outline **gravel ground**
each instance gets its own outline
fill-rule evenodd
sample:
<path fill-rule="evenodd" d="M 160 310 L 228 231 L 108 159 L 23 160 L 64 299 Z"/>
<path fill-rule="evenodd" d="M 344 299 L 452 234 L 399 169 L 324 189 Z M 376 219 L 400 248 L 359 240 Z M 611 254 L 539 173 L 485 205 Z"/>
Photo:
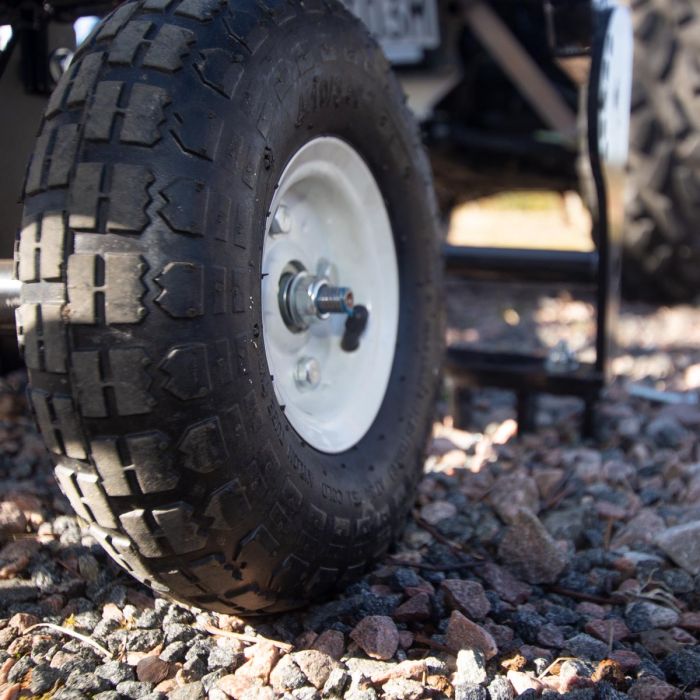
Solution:
<path fill-rule="evenodd" d="M 511 397 L 505 392 L 485 391 L 474 394 L 471 432 L 456 429 L 442 404 L 415 507 L 402 541 L 378 568 L 335 598 L 277 618 L 251 621 L 188 609 L 161 599 L 120 571 L 81 526 L 55 485 L 48 458 L 35 431 L 24 400 L 25 374 L 16 372 L 0 381 L 0 700 L 22 697 L 73 699 L 170 698 L 174 700 L 345 697 L 351 700 L 441 698 L 500 700 L 566 697 L 577 700 L 671 700 L 682 697 L 700 698 L 700 433 L 700 309 L 625 307 L 619 330 L 623 348 L 614 365 L 623 376 L 609 389 L 599 412 L 599 436 L 582 442 L 577 430 L 580 407 L 576 399 L 541 399 L 536 433 L 516 438 Z M 567 296 L 482 292 L 460 286 L 450 290 L 451 340 L 543 349 L 562 337 L 583 357 L 590 353 L 591 307 Z"/>

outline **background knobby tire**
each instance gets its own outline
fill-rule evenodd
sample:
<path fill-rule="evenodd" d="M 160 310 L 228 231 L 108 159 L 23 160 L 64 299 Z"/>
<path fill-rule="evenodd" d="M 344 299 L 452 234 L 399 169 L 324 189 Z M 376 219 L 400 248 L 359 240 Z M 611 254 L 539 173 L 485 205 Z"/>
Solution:
<path fill-rule="evenodd" d="M 700 293 L 700 117 L 700 7 L 695 0 L 638 0 L 634 3 L 635 51 L 630 164 L 628 180 L 628 214 L 623 267 L 623 288 L 628 297 L 660 301 L 690 301 Z"/>
<path fill-rule="evenodd" d="M 222 611 L 271 612 L 290 608 L 359 575 L 387 549 L 410 505 L 432 416 L 441 345 L 440 265 L 429 169 L 415 128 L 385 59 L 359 22 L 334 1 L 268 2 L 201 0 L 143 0 L 122 5 L 104 21 L 79 53 L 52 96 L 28 171 L 18 269 L 25 291 L 18 319 L 31 381 L 31 400 L 44 439 L 56 458 L 58 480 L 70 501 L 108 551 L 136 577 L 180 600 Z M 286 162 L 306 142 L 323 134 L 345 139 L 365 158 L 379 185 L 394 229 L 401 293 L 397 347 L 387 392 L 375 422 L 355 448 L 337 455 L 321 454 L 299 439 L 276 402 L 261 335 L 260 264 L 267 207 Z"/>

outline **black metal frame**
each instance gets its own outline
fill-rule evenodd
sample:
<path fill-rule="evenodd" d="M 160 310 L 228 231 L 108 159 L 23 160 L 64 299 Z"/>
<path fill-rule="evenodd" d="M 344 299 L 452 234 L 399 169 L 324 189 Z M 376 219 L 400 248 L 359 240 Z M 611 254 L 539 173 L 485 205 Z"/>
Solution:
<path fill-rule="evenodd" d="M 594 407 L 610 375 L 611 336 L 616 319 L 619 283 L 619 254 L 618 235 L 611 224 L 608 207 L 605 166 L 600 157 L 598 145 L 598 89 L 602 58 L 602 42 L 609 15 L 601 16 L 592 51 L 587 107 L 588 131 L 588 150 L 596 200 L 592 234 L 597 250 L 592 253 L 549 250 L 481 248 L 446 245 L 444 252 L 447 273 L 475 280 L 489 280 L 594 287 L 596 296 L 596 357 L 593 363 L 578 363 L 575 368 L 551 368 L 546 357 L 513 353 L 489 352 L 461 347 L 451 347 L 447 349 L 446 370 L 455 392 L 456 422 L 464 424 L 464 416 L 460 414 L 466 392 L 473 387 L 493 386 L 516 391 L 518 428 L 520 432 L 534 429 L 535 394 L 540 393 L 577 396 L 584 400 L 585 407 L 582 425 L 582 434 L 590 436 L 594 429 Z"/>

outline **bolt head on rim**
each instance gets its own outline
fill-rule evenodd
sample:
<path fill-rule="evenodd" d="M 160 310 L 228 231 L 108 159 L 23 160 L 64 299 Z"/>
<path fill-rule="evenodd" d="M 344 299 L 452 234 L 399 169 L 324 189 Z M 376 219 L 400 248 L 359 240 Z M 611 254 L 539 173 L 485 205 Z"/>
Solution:
<path fill-rule="evenodd" d="M 319 451 L 336 454 L 351 448 L 365 436 L 379 413 L 389 381 L 397 338 L 399 307 L 399 285 L 397 261 L 390 221 L 379 186 L 366 163 L 351 145 L 335 137 L 321 137 L 308 142 L 290 159 L 280 179 L 271 205 L 263 248 L 261 291 L 265 352 L 278 403 L 284 407 L 285 416 L 302 439 Z M 370 316 L 359 346 L 353 353 L 341 348 L 345 324 L 354 304 L 365 306 Z"/>
<path fill-rule="evenodd" d="M 304 357 L 299 360 L 295 372 L 295 381 L 301 390 L 316 388 L 319 384 L 321 379 L 321 371 L 319 362 L 316 358 Z"/>

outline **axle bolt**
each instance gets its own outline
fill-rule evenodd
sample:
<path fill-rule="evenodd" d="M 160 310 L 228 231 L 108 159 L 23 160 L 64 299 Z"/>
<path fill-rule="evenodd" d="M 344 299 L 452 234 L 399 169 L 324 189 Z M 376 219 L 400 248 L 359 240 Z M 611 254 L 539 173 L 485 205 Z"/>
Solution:
<path fill-rule="evenodd" d="M 310 357 L 305 357 L 300 359 L 295 370 L 295 381 L 299 389 L 314 389 L 320 384 L 321 376 L 321 372 L 320 365 L 317 359 Z"/>
<path fill-rule="evenodd" d="M 353 293 L 351 289 L 346 287 L 337 287 L 323 284 L 318 290 L 315 300 L 315 305 L 319 314 L 338 313 L 342 313 L 351 314 L 353 309 L 354 301 Z"/>
<path fill-rule="evenodd" d="M 291 231 L 292 223 L 292 218 L 287 207 L 282 204 L 277 208 L 271 223 L 271 234 L 286 234 Z"/>

